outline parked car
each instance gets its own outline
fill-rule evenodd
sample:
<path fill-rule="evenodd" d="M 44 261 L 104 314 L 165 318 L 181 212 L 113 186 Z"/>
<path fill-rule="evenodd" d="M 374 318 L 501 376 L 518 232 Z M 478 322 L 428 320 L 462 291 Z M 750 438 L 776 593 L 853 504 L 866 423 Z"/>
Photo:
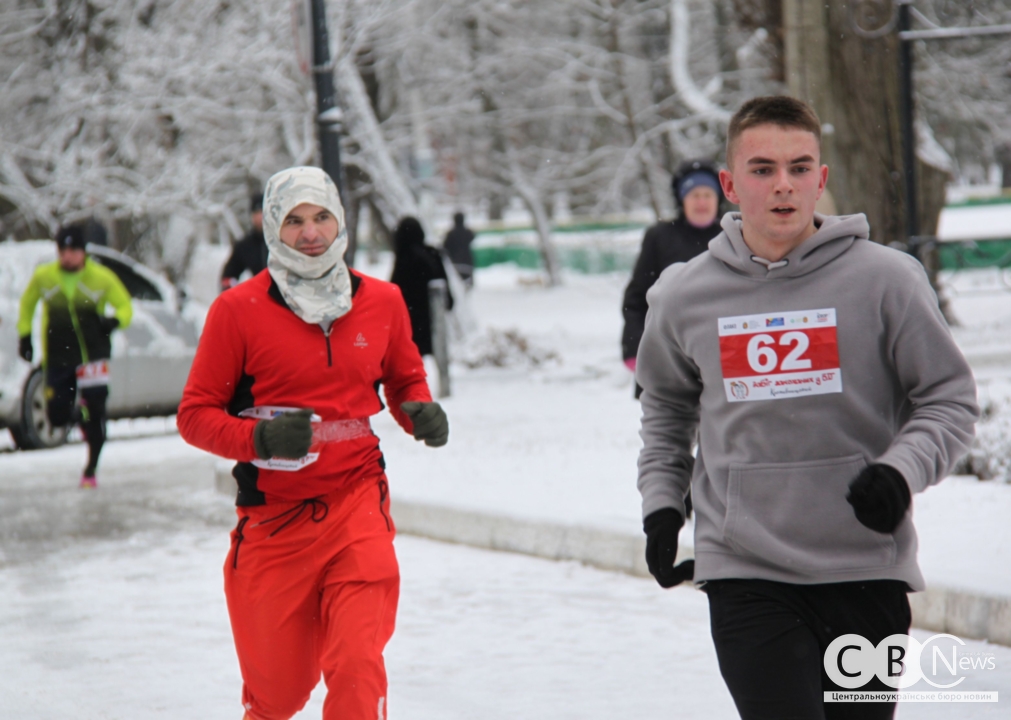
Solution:
<path fill-rule="evenodd" d="M 117 251 L 102 246 L 88 245 L 90 257 L 116 273 L 131 295 L 134 311 L 133 320 L 125 330 L 113 333 L 108 410 L 110 418 L 143 417 L 171 415 L 176 412 L 196 349 L 200 318 L 183 312 L 180 297 L 170 282 L 155 272 Z M 66 442 L 68 427 L 51 427 L 45 414 L 44 381 L 39 356 L 34 365 L 23 361 L 17 354 L 18 339 L 16 326 L 20 298 L 36 266 L 55 259 L 55 245 L 50 241 L 8 242 L 0 243 L 0 428 L 9 428 L 18 447 L 25 449 L 54 447 Z M 34 348 L 41 348 L 41 309 L 37 309 L 33 333 Z"/>

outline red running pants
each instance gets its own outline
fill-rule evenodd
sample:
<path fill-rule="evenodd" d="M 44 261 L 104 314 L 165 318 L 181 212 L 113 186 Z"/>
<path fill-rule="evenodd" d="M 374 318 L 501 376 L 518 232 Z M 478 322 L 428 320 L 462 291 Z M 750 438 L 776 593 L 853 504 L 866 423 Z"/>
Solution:
<path fill-rule="evenodd" d="M 395 531 L 390 515 L 386 479 L 382 476 L 363 480 L 345 488 L 308 501 L 237 508 L 239 522 L 232 534 L 232 546 L 224 568 L 227 604 L 243 681 L 243 703 L 250 720 L 287 720 L 304 706 L 322 674 L 328 689 L 323 714 L 324 720 L 386 720 L 387 681 L 382 651 L 393 633 L 399 594 L 399 571 L 393 545 Z"/>

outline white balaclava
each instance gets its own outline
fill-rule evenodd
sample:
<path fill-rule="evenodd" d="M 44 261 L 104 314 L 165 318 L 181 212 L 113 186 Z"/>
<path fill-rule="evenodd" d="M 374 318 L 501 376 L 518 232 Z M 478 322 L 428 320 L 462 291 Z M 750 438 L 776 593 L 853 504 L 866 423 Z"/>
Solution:
<path fill-rule="evenodd" d="M 278 172 L 269 179 L 265 188 L 263 206 L 263 231 L 269 253 L 267 267 L 289 307 L 304 321 L 311 324 L 319 324 L 328 330 L 333 321 L 350 311 L 352 304 L 350 274 L 343 258 L 347 245 L 344 211 L 335 184 L 322 169 L 314 167 L 295 167 Z M 326 252 L 319 256 L 309 256 L 284 244 L 280 238 L 280 229 L 284 220 L 293 209 L 304 202 L 328 209 L 338 221 L 339 234 Z"/>

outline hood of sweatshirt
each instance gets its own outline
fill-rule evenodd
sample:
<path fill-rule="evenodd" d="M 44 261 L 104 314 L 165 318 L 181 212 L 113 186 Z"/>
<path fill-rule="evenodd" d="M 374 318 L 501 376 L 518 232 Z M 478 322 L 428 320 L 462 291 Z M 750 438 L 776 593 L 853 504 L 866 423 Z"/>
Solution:
<path fill-rule="evenodd" d="M 709 243 L 709 250 L 712 256 L 721 261 L 735 271 L 759 279 L 771 280 L 801 276 L 814 271 L 843 254 L 857 241 L 866 241 L 869 237 L 869 225 L 864 214 L 837 216 L 828 216 L 815 213 L 814 220 L 817 231 L 778 262 L 771 262 L 754 254 L 743 239 L 741 216 L 739 212 L 727 212 L 720 223 L 724 231 Z"/>

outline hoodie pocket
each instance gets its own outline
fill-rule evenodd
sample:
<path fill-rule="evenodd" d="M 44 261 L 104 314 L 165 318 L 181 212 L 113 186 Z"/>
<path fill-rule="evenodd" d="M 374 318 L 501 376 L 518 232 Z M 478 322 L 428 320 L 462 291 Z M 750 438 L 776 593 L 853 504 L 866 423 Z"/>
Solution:
<path fill-rule="evenodd" d="M 727 512 L 723 530 L 727 542 L 739 552 L 759 558 L 774 566 L 790 571 L 816 574 L 885 567 L 895 563 L 896 547 L 893 536 L 874 532 L 860 524 L 846 498 L 849 484 L 867 464 L 863 456 L 859 455 L 797 463 L 731 464 L 729 474 Z"/>

